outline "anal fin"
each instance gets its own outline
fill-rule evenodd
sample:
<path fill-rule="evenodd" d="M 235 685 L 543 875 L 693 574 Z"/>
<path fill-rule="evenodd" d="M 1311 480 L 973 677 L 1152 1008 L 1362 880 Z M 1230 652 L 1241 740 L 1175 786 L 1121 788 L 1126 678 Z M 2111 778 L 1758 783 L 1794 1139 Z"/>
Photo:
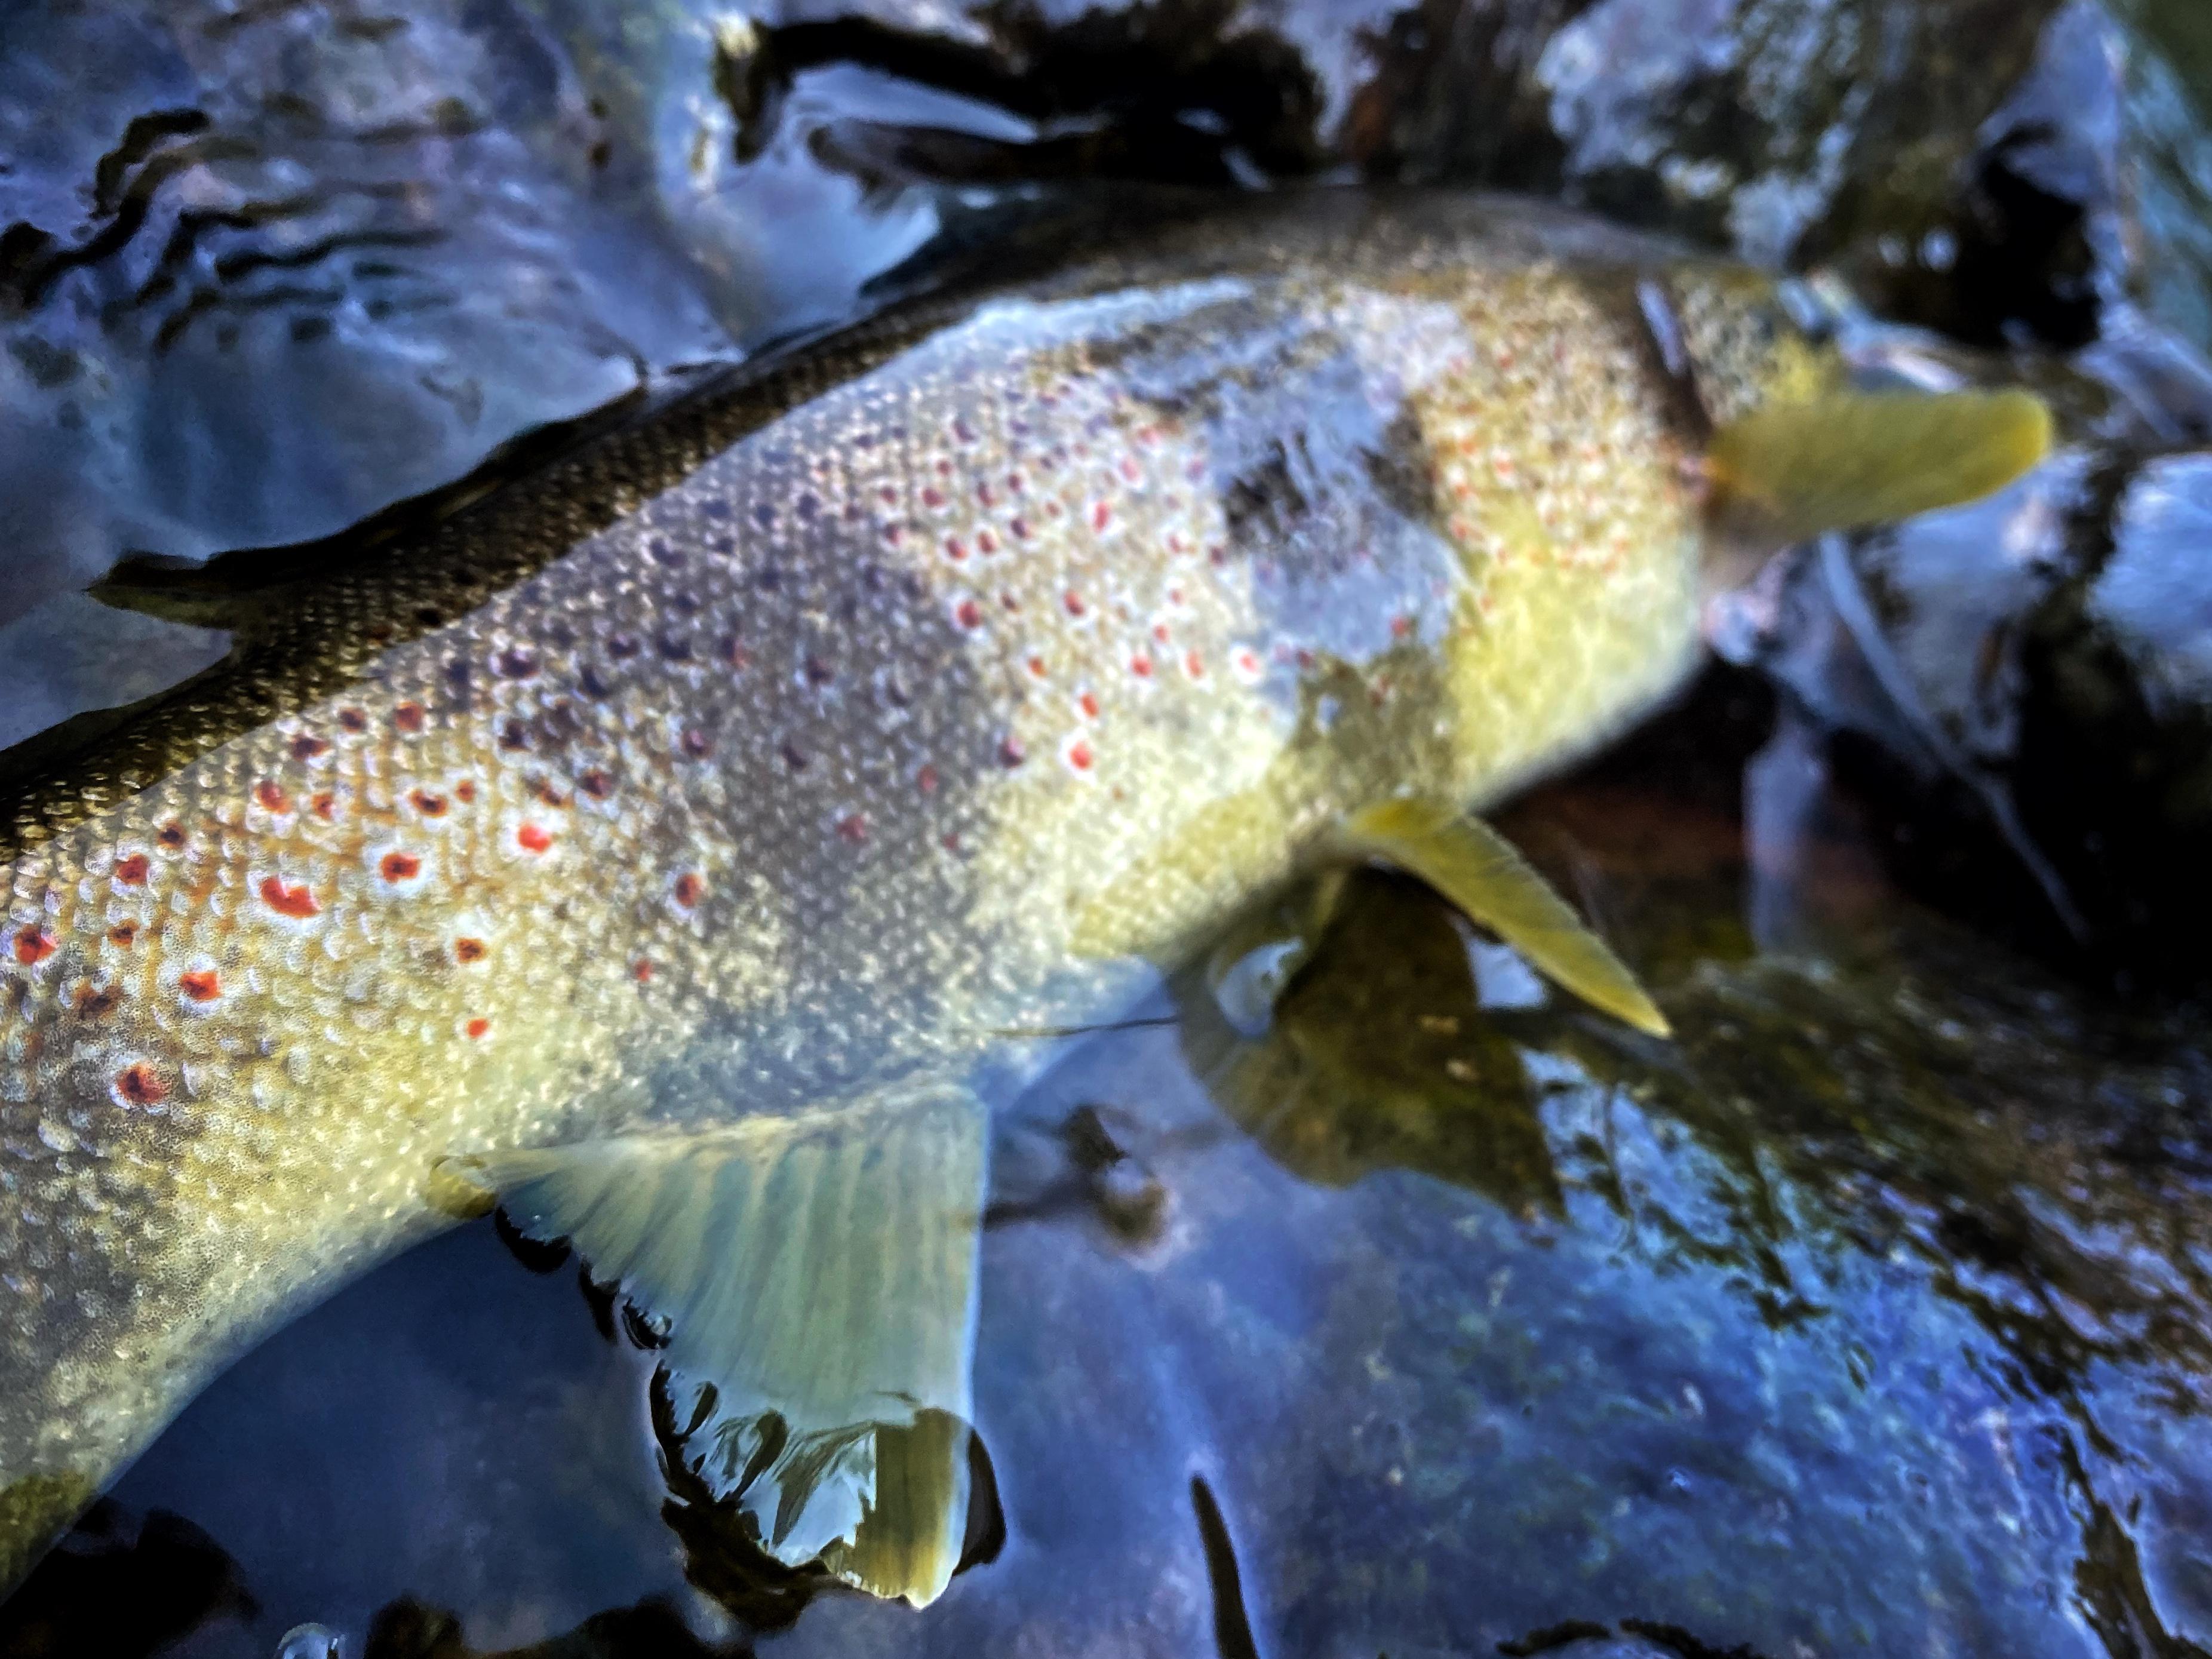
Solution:
<path fill-rule="evenodd" d="M 1650 1035 L 1666 1037 L 1671 1030 L 1663 1015 L 1620 957 L 1559 896 L 1512 845 L 1488 826 L 1445 801 L 1399 797 L 1367 808 L 1352 817 L 1341 833 L 1344 849 L 1388 862 L 1426 883 L 1459 909 L 1521 952 L 1537 970 L 1590 1004 Z"/>
<path fill-rule="evenodd" d="M 965 1528 L 978 1243 L 987 1145 L 984 1109 L 968 1090 L 931 1085 L 790 1116 L 756 1116 L 700 1132 L 626 1135 L 571 1146 L 456 1159 L 454 1172 L 493 1193 L 515 1227 L 535 1239 L 567 1238 L 600 1279 L 617 1282 L 634 1309 L 666 1328 L 663 1364 L 691 1472 L 753 1519 L 762 1549 L 789 1566 L 820 1559 L 834 1575 L 878 1595 L 926 1604 L 942 1592 L 957 1561 Z"/>

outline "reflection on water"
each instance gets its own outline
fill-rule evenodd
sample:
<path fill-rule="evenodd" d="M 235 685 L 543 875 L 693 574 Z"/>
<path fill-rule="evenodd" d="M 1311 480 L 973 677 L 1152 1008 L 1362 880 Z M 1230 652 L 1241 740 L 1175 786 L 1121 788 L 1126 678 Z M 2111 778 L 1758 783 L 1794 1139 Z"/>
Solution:
<path fill-rule="evenodd" d="M 1361 875 L 1261 1035 L 1240 1036 L 1200 979 L 1160 1015 L 1083 1040 L 1001 1126 L 985 1255 L 976 1407 L 995 1503 L 945 1597 L 922 1614 L 774 1571 L 654 1467 L 647 1351 L 596 1333 L 568 1265 L 533 1278 L 481 1223 L 398 1261 L 264 1346 L 193 1406 L 6 1613 L 9 1650 L 147 1652 L 259 1656 L 312 1620 L 356 1656 L 723 1654 L 770 1638 L 777 1653 L 1356 1653 L 2195 1655 L 2211 1632 L 2212 1148 L 2202 1120 L 2212 1072 L 2198 1021 L 2176 1011 L 2104 1006 L 1899 898 L 1852 836 L 1853 804 L 1797 779 L 1799 845 L 1746 866 L 1740 793 L 1771 720 L 1747 684 L 1716 674 L 1680 713 L 1514 810 L 1503 823 L 1643 968 L 1680 1036 L 1663 1046 L 1540 993 L 1418 887 Z M 1791 920 L 1761 949 L 1753 914 Z"/>

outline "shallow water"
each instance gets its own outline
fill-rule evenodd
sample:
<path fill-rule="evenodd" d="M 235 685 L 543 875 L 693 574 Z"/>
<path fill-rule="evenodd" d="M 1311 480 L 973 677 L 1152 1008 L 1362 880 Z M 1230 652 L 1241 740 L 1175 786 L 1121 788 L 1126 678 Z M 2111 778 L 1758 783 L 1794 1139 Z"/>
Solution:
<path fill-rule="evenodd" d="M 2212 1062 L 2192 1015 L 2104 1006 L 1904 899 L 1851 823 L 1851 803 L 1804 776 L 1756 685 L 1720 672 L 1674 717 L 1516 809 L 1504 823 L 1616 931 L 1678 1026 L 1668 1047 L 1562 1006 L 1414 888 L 1368 881 L 1261 1042 L 1237 1040 L 1200 988 L 1075 1045 L 1000 1132 L 984 1263 L 977 1407 L 1006 1530 L 927 1613 L 847 1594 L 739 1595 L 711 1533 L 663 1526 L 639 1351 L 599 1334 L 570 1267 L 533 1277 L 482 1223 L 401 1259 L 275 1338 L 210 1390 L 115 1489 L 105 1538 L 80 1537 L 9 1612 L 53 1620 L 41 1651 L 72 1652 L 120 1607 L 175 1607 L 182 1655 L 263 1655 L 311 1620 L 356 1656 L 532 1650 L 606 1612 L 664 1597 L 711 1648 L 750 1646 L 749 1628 L 686 1583 L 686 1570 L 771 1628 L 763 1652 L 2186 1654 L 2212 1627 L 2206 1376 L 2212 1357 Z M 694 1652 L 648 1615 L 629 1613 L 568 1652 Z M 1234 1557 L 1232 1593 L 1200 1515 L 1210 1501 Z M 1729 786 L 1748 769 L 1754 864 Z M 185 1555 L 167 1510 L 205 1532 Z"/>
<path fill-rule="evenodd" d="M 643 1353 L 567 1265 L 535 1274 L 483 1222 L 410 1253 L 264 1344 L 192 1406 L 0 1615 L 0 1650 L 41 1654 L 366 1656 L 776 1653 L 1817 1655 L 2193 1655 L 2212 1647 L 2212 1065 L 2201 1008 L 2148 959 L 2197 936 L 2186 860 L 2198 802 L 2178 784 L 2204 717 L 2186 512 L 2068 564 L 2133 481 L 2201 470 L 2106 429 L 2061 463 L 2093 498 L 2045 557 L 1954 520 L 1851 550 L 1914 681 L 1904 710 L 1848 651 L 1713 671 L 1680 708 L 1501 819 L 1654 985 L 1680 1041 L 1654 1045 L 1546 998 L 1523 969 L 1407 886 L 1366 881 L 1264 1039 L 1238 1039 L 1198 982 L 1066 1050 L 998 1135 L 978 1362 L 978 1418 L 1000 1516 L 942 1602 L 921 1613 L 766 1571 L 658 1472 Z M 129 236 L 56 276 L 18 240 L 0 278 L 71 296 L 7 316 L 7 400 L 14 558 L 0 574 L 1 744 L 190 675 L 223 647 L 219 629 L 101 611 L 75 592 L 131 548 L 177 559 L 323 536 L 499 458 L 503 444 L 868 304 L 868 283 L 1030 201 L 1004 174 L 1121 170 L 1237 179 L 1345 162 L 1552 186 L 1686 228 L 1832 252 L 1893 305 L 1990 338 L 2129 287 L 2176 341 L 2209 341 L 2204 34 L 2189 0 L 2124 8 L 2123 103 L 2147 256 L 2013 310 L 1952 283 L 1920 200 L 1864 206 L 1878 147 L 1823 173 L 1824 96 L 1773 83 L 1791 40 L 1859 40 L 1855 7 L 1636 7 L 1615 2 L 1509 40 L 1446 8 L 1300 9 L 1282 31 L 1321 67 L 1282 64 L 1253 28 L 1216 58 L 1109 9 L 1062 38 L 893 8 L 754 95 L 720 82 L 704 12 L 646 9 L 599 33 L 563 7 L 410 8 L 408 31 L 305 8 L 70 11 L 0 52 L 9 214 L 88 239 L 40 183 L 97 169 L 133 116 L 206 103 L 209 122 L 143 126 L 125 172 L 196 143 Z M 1987 639 L 2051 641 L 2049 596 L 2078 589 L 2081 612 L 2135 640 L 2098 668 L 2167 708 L 2154 765 L 2074 772 L 2116 729 L 2100 702 L 2057 742 L 2020 740 L 2021 683 L 2081 691 L 2083 651 L 1996 657 L 2024 678 L 1961 675 Z M 1431 61 L 1518 65 L 1541 117 L 1498 106 L 1521 151 L 1438 109 Z M 1691 30 L 1636 87 L 1577 79 L 1578 52 L 1660 26 Z M 2052 917 L 2021 847 L 2040 848 L 2090 919 L 2150 908 L 2084 953 Z M 1196 114 L 1099 89 L 1127 64 L 1171 67 Z M 1770 94 L 1750 138 L 1711 118 L 1715 89 L 1748 77 Z M 1008 94 L 1009 40 L 1040 53 L 1059 111 Z M 1926 715 L 1969 751 L 1961 771 L 1898 722 Z M 1992 830 L 1987 781 L 2019 793 L 2021 837 Z M 1857 116 L 1917 95 L 1892 77 Z M 971 56 L 901 59 L 933 39 Z"/>

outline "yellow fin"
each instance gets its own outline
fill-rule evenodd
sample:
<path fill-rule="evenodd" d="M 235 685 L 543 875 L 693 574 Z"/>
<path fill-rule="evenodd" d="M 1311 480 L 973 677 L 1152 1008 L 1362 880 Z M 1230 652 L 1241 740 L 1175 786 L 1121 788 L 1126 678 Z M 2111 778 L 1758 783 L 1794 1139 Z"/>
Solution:
<path fill-rule="evenodd" d="M 1352 819 L 1342 836 L 1349 849 L 1391 863 L 1429 884 L 1464 913 L 1523 954 L 1540 972 L 1595 1006 L 1654 1036 L 1670 1036 L 1668 1023 L 1624 963 L 1570 908 L 1510 843 L 1486 825 L 1444 802 L 1419 798 L 1398 798 L 1365 809 Z"/>
<path fill-rule="evenodd" d="M 718 1498 L 733 1498 L 757 1522 L 761 1547 L 789 1567 L 820 1559 L 836 1576 L 875 1594 L 925 1605 L 941 1593 L 957 1562 L 966 1524 L 975 1276 L 986 1150 L 983 1108 L 968 1090 L 942 1085 L 906 1088 L 796 1116 L 761 1116 L 693 1133 L 638 1133 L 566 1147 L 452 1159 L 451 1172 L 495 1193 L 513 1224 L 532 1238 L 568 1238 L 601 1279 L 617 1281 L 635 1310 L 667 1327 L 663 1361 L 684 1434 L 685 1462 Z"/>
<path fill-rule="evenodd" d="M 2022 475 L 2048 454 L 2053 441 L 2052 416 L 2042 399 L 2025 391 L 1937 394 L 1839 392 L 1798 404 L 1767 405 L 1720 428 L 1708 454 L 1719 513 L 1753 518 L 1759 530 L 1789 541 L 1832 530 L 1893 520 L 1986 496 Z"/>

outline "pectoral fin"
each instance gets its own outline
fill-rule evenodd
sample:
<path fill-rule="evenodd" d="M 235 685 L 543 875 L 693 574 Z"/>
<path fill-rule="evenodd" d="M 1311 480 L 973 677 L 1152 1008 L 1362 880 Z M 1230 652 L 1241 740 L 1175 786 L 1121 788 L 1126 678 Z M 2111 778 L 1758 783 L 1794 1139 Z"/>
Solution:
<path fill-rule="evenodd" d="M 1826 531 L 1888 521 L 1981 498 L 2021 476 L 2049 453 L 2053 436 L 2052 415 L 2040 398 L 2017 390 L 1938 395 L 1843 392 L 1796 404 L 1770 405 L 1729 423 L 1715 434 L 1708 459 L 1719 514 L 1747 519 L 1761 533 L 1785 542 L 1802 539 Z"/>
<path fill-rule="evenodd" d="M 835 1575 L 873 1593 L 925 1605 L 940 1594 L 957 1564 L 965 1527 L 976 1256 L 987 1147 L 983 1109 L 968 1091 L 935 1085 L 788 1117 L 757 1117 L 696 1133 L 628 1136 L 568 1147 L 455 1160 L 455 1171 L 493 1192 L 515 1226 L 538 1239 L 564 1238 L 647 1319 L 665 1324 L 665 1366 L 692 1472 L 756 1521 L 762 1548 L 789 1566 L 820 1558 Z"/>
<path fill-rule="evenodd" d="M 1668 1024 L 1626 965 L 1574 913 L 1510 844 L 1486 825 L 1444 802 L 1401 797 L 1367 808 L 1352 819 L 1342 834 L 1346 849 L 1390 863 L 1427 883 L 1465 914 L 1522 953 L 1537 970 L 1589 1003 L 1652 1036 L 1669 1036 Z"/>

